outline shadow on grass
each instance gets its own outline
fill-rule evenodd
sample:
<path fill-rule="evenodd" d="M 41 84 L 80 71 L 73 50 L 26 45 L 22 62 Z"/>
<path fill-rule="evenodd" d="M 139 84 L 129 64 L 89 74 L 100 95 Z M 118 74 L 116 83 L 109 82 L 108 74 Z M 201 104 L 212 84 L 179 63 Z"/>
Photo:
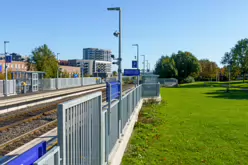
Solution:
<path fill-rule="evenodd" d="M 208 97 L 217 98 L 229 99 L 240 100 L 248 100 L 248 91 L 240 90 L 231 90 L 228 92 L 225 90 L 217 90 L 213 92 L 208 92 L 204 94 L 208 95 Z"/>
<path fill-rule="evenodd" d="M 195 83 L 197 84 L 191 83 L 193 84 L 182 84 L 178 86 L 181 88 L 195 88 L 206 87 L 208 87 L 203 84 L 205 83 Z"/>
<path fill-rule="evenodd" d="M 193 84 L 182 84 L 181 83 L 180 88 L 195 88 L 210 87 L 222 87 L 222 84 L 219 84 L 215 83 L 217 84 L 211 83 L 213 84 L 209 83 L 195 83 L 197 84 L 191 83 Z"/>

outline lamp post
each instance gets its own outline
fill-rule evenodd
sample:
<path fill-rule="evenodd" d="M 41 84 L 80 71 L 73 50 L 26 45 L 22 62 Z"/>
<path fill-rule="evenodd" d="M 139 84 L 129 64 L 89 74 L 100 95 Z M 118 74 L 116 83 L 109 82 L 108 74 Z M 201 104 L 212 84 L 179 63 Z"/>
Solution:
<path fill-rule="evenodd" d="M 148 71 L 148 60 L 146 60 L 146 67 Z"/>
<path fill-rule="evenodd" d="M 57 78 L 59 78 L 59 58 L 58 57 L 60 53 L 57 53 L 58 66 L 57 73 Z"/>
<path fill-rule="evenodd" d="M 119 51 L 118 56 L 119 54 L 118 61 L 118 79 L 120 82 L 120 101 L 122 98 L 122 76 L 121 61 L 122 63 L 121 54 L 121 32 L 122 34 L 121 29 L 121 8 L 119 7 L 114 7 L 112 8 L 107 8 L 108 11 L 118 11 L 119 13 L 119 32 L 115 32 L 114 35 L 114 36 L 119 37 Z"/>
<path fill-rule="evenodd" d="M 57 90 L 58 88 L 58 83 L 59 79 L 58 81 L 59 75 L 59 58 L 58 57 L 60 53 L 57 53 L 57 59 L 58 63 L 57 76 Z"/>
<path fill-rule="evenodd" d="M 8 42 L 9 44 L 9 41 L 4 41 L 4 47 L 5 61 L 5 96 L 9 95 L 8 94 L 7 92 L 8 86 L 7 82 L 8 78 L 8 71 L 6 58 L 7 54 L 6 46 Z"/>
<path fill-rule="evenodd" d="M 115 37 L 119 37 L 119 45 L 118 59 L 117 65 L 118 63 L 118 79 L 120 83 L 120 94 L 118 108 L 118 137 L 120 137 L 120 135 L 122 132 L 122 126 L 121 121 L 122 117 L 121 112 L 122 114 L 122 71 L 121 67 L 122 63 L 121 52 L 121 34 L 122 36 L 121 27 L 121 8 L 119 7 L 115 7 L 111 8 L 107 8 L 108 11 L 118 11 L 119 13 L 119 32 L 114 32 L 114 35 Z M 109 141 L 110 135 L 110 106 L 108 110 L 108 116 L 107 114 L 108 121 L 107 134 L 108 134 L 106 147 L 107 152 L 109 152 L 109 148 L 110 140 Z M 107 160 L 108 162 L 108 158 L 107 156 Z"/>
<path fill-rule="evenodd" d="M 140 55 L 144 57 L 143 62 L 143 75 L 145 72 L 145 63 L 146 59 L 145 61 L 145 55 Z"/>
<path fill-rule="evenodd" d="M 139 45 L 138 44 L 134 44 L 131 46 L 136 46 L 137 48 L 137 69 L 139 69 Z M 139 76 L 137 76 L 137 85 L 139 85 Z"/>

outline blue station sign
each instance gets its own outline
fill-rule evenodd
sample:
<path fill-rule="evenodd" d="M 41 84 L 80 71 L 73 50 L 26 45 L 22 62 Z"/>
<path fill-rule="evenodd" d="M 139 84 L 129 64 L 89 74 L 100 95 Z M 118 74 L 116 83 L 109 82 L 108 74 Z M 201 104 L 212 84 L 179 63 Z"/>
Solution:
<path fill-rule="evenodd" d="M 12 61 L 12 56 L 10 55 L 6 55 L 6 63 L 11 63 Z"/>
<path fill-rule="evenodd" d="M 137 61 L 132 61 L 132 68 L 138 68 L 138 64 Z"/>
<path fill-rule="evenodd" d="M 140 74 L 140 70 L 138 69 L 124 69 L 124 76 L 139 76 Z"/>

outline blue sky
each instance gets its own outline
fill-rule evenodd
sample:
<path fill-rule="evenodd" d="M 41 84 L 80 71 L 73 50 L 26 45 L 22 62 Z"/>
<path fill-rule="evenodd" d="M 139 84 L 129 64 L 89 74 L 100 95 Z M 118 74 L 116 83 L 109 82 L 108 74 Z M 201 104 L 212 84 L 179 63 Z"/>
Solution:
<path fill-rule="evenodd" d="M 60 52 L 60 59 L 82 58 L 82 48 L 89 47 L 111 49 L 116 56 L 118 52 L 118 39 L 111 34 L 118 29 L 118 12 L 108 12 L 105 8 L 120 6 L 123 11 L 123 49 L 122 53 L 123 59 L 123 68 L 131 68 L 131 61 L 136 54 L 136 49 L 130 45 L 137 42 L 140 46 L 140 54 L 144 54 L 151 64 L 152 68 L 161 55 L 168 55 L 179 50 L 188 51 L 192 52 L 198 59 L 207 58 L 219 63 L 224 53 L 229 50 L 239 39 L 247 37 L 248 27 L 248 23 L 247 19 L 248 13 L 248 0 L 145 0 L 51 0 L 6 0 L 1 2 L 0 18 L 1 22 L 0 35 L 0 41 L 9 40 L 8 51 L 29 55 L 32 49 L 43 44 L 47 44 L 55 52 Z"/>

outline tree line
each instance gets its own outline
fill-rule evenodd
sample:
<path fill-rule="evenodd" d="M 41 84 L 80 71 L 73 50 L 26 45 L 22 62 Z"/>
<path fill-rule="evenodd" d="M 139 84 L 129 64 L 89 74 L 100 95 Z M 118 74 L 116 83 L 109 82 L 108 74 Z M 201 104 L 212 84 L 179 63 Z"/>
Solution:
<path fill-rule="evenodd" d="M 239 76 L 242 75 L 243 79 L 243 83 L 245 81 L 246 75 L 248 71 L 248 40 L 247 38 L 239 40 L 232 48 L 231 48 L 229 52 L 226 52 L 222 58 L 221 62 L 224 66 L 225 64 L 225 70 L 228 70 L 228 73 L 230 70 L 230 75 L 231 79 L 235 79 Z"/>
<path fill-rule="evenodd" d="M 216 78 L 217 71 L 218 67 L 216 63 L 207 59 L 198 60 L 191 52 L 183 51 L 179 51 L 176 53 L 174 53 L 170 56 L 163 56 L 156 62 L 154 73 L 158 75 L 159 75 L 160 78 L 177 78 L 181 83 L 186 82 L 194 82 L 195 80 L 196 79 L 201 80 L 212 79 Z"/>
<path fill-rule="evenodd" d="M 59 77 L 64 78 L 68 78 L 70 77 L 69 73 L 65 70 L 66 71 L 61 71 L 59 68 L 59 62 L 56 57 L 55 53 L 45 44 L 43 45 L 38 47 L 34 49 L 29 57 L 26 62 L 27 70 L 30 71 L 41 71 L 45 72 L 45 78 L 56 78 L 57 76 L 57 71 L 59 71 Z M 78 74 L 80 73 L 76 73 L 74 74 Z"/>
<path fill-rule="evenodd" d="M 245 38 L 238 41 L 233 48 L 231 48 L 230 52 L 226 52 L 222 58 L 221 62 L 224 66 L 220 69 L 216 63 L 207 59 L 202 59 L 198 60 L 191 52 L 183 51 L 178 51 L 177 53 L 173 53 L 169 56 L 161 56 L 158 60 L 155 65 L 154 73 L 158 75 L 161 78 L 177 78 L 181 83 L 188 82 L 193 82 L 196 80 L 200 81 L 215 80 L 224 80 L 222 81 L 228 80 L 232 80 L 237 79 L 241 74 L 243 77 L 243 81 L 245 80 L 248 69 L 248 39 Z"/>

